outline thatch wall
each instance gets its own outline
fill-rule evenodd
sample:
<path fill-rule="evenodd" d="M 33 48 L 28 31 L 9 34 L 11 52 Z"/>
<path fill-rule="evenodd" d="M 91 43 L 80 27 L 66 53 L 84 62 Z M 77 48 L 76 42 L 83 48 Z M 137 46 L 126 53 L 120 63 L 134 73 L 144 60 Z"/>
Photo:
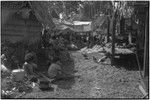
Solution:
<path fill-rule="evenodd" d="M 2 11 L 1 15 L 3 16 L 1 18 L 2 22 L 1 33 L 2 41 L 4 40 L 8 40 L 12 42 L 16 42 L 22 40 L 30 40 L 34 38 L 35 39 L 40 38 L 40 37 L 41 27 L 42 29 L 41 25 L 33 14 L 31 12 L 29 18 L 26 19 L 22 18 L 21 14 L 18 14 L 17 11 L 19 10 L 12 9 L 14 10 L 8 9 L 1 9 Z"/>

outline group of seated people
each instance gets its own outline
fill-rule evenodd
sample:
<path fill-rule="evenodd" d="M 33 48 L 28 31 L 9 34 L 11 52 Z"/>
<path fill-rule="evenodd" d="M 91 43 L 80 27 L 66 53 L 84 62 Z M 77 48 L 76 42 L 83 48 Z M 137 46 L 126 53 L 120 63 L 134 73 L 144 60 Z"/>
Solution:
<path fill-rule="evenodd" d="M 30 80 L 32 77 L 36 77 L 36 75 L 37 75 L 39 71 L 37 67 L 37 64 L 35 63 L 36 55 L 34 52 L 30 52 L 26 54 L 25 57 L 25 64 L 24 62 L 23 66 L 24 71 L 25 69 L 26 75 Z M 65 73 L 63 72 L 61 67 L 62 65 L 59 58 L 58 57 L 54 57 L 52 60 L 52 61 L 48 69 L 47 73 L 49 78 L 52 79 L 56 80 L 61 78 L 65 77 Z"/>

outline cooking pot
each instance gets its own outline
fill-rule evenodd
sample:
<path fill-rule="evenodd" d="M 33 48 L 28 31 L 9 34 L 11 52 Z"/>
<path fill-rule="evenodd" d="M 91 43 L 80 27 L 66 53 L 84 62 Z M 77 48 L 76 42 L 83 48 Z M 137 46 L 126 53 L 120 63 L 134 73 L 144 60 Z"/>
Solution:
<path fill-rule="evenodd" d="M 39 88 L 44 91 L 45 90 L 49 90 L 53 88 L 50 86 L 50 82 L 44 79 L 39 79 Z"/>
<path fill-rule="evenodd" d="M 14 80 L 17 81 L 22 81 L 24 79 L 25 73 L 24 69 L 16 69 L 12 71 L 12 75 Z"/>

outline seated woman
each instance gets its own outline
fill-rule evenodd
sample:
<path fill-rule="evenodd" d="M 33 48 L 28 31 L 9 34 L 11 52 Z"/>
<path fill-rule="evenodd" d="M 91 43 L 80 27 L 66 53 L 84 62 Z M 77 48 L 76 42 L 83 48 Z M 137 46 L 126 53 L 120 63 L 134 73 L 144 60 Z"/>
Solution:
<path fill-rule="evenodd" d="M 37 75 L 34 73 L 36 68 L 37 68 L 37 64 L 34 63 L 34 60 L 35 58 L 33 53 L 27 53 L 25 56 L 25 63 L 23 64 L 23 68 L 25 71 L 28 78 L 31 79 Z"/>
<path fill-rule="evenodd" d="M 52 63 L 49 68 L 48 71 L 48 75 L 51 80 L 52 78 L 54 83 L 55 82 L 58 80 L 64 79 L 68 79 L 73 77 L 71 74 L 67 73 L 62 70 L 62 63 L 61 63 L 59 58 L 57 57 L 55 57 L 52 61 Z"/>
<path fill-rule="evenodd" d="M 48 71 L 48 75 L 50 79 L 56 79 L 61 78 L 59 77 L 63 75 L 61 75 L 62 73 L 61 68 L 61 64 L 58 57 L 55 57 L 52 61 L 52 63 L 49 68 Z"/>
<path fill-rule="evenodd" d="M 59 80 L 63 79 L 67 80 L 65 79 L 70 79 L 74 77 L 74 75 L 67 73 L 62 70 L 62 63 L 61 63 L 59 58 L 57 57 L 55 57 L 52 61 L 52 63 L 49 68 L 48 70 L 48 74 L 49 78 L 53 80 L 52 83 L 54 83 Z"/>

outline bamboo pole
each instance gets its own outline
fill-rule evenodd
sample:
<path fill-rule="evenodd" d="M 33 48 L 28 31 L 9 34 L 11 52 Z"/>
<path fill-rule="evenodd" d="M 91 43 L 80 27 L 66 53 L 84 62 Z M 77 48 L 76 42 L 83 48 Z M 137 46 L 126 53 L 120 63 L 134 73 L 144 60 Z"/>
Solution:
<path fill-rule="evenodd" d="M 112 26 L 113 24 L 112 29 L 112 46 L 111 53 L 112 51 L 111 60 L 111 65 L 114 65 L 114 61 L 115 49 L 115 36 L 116 22 L 116 17 L 117 11 L 118 10 L 114 11 L 112 20 L 113 22 Z"/>
<path fill-rule="evenodd" d="M 140 88 L 139 86 L 139 88 L 143 94 L 145 96 L 142 98 L 148 98 L 148 91 L 149 77 L 148 79 L 149 73 L 149 63 L 148 58 L 149 54 L 148 49 L 148 41 L 149 43 L 148 34 L 148 22 L 149 24 L 148 19 L 148 12 L 146 12 L 145 25 L 145 36 L 144 51 L 144 65 L 143 63 L 144 67 L 144 70 L 143 68 L 144 74 L 144 75 L 143 79 L 141 83 L 142 84 Z"/>
<path fill-rule="evenodd" d="M 109 38 L 110 34 L 109 34 L 110 22 L 109 17 L 106 19 L 108 20 L 108 24 L 107 29 L 108 27 L 107 32 L 107 44 L 109 42 Z"/>
<path fill-rule="evenodd" d="M 148 35 L 148 12 L 146 12 L 145 26 L 145 42 L 144 46 L 145 44 L 144 49 L 144 77 L 148 77 L 149 71 L 148 57 L 149 56 L 148 51 L 148 41 L 149 43 Z"/>

